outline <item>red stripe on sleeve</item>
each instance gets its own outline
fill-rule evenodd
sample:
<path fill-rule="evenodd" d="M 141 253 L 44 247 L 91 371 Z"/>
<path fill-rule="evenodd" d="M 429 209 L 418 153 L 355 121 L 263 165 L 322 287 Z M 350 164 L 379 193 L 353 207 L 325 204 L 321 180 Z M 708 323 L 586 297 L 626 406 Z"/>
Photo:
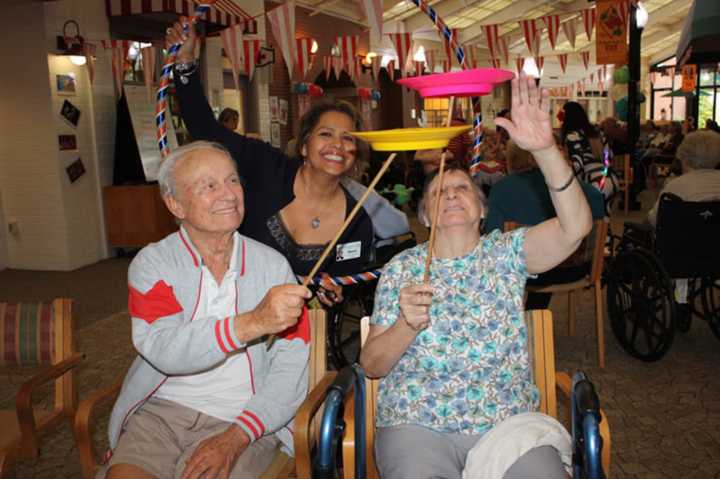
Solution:
<path fill-rule="evenodd" d="M 174 294 L 172 286 L 167 285 L 162 279 L 154 284 L 152 288 L 146 293 L 142 293 L 131 285 L 129 285 L 129 291 L 128 308 L 131 316 L 141 319 L 150 324 L 159 318 L 172 315 L 183 311 L 182 307 L 177 300 Z"/>
<path fill-rule="evenodd" d="M 221 320 L 219 320 L 215 322 L 215 331 L 216 341 L 217 341 L 220 348 L 225 354 L 229 354 L 229 351 L 225 346 L 222 340 L 220 326 Z"/>
<path fill-rule="evenodd" d="M 237 419 L 247 426 L 251 431 L 253 434 L 255 439 L 257 439 L 260 437 L 257 431 L 257 430 L 253 424 L 245 418 L 241 416 L 238 416 Z"/>
<path fill-rule="evenodd" d="M 264 434 L 265 430 L 265 426 L 264 425 L 256 415 L 251 412 L 247 410 L 246 409 L 243 413 L 244 415 L 249 417 L 250 418 L 257 424 L 260 429 L 260 435 Z"/>
<path fill-rule="evenodd" d="M 225 336 L 228 343 L 231 349 L 234 350 L 238 349 L 238 347 L 233 341 L 229 325 L 230 321 L 230 317 L 226 317 L 223 321 L 224 325 Z"/>

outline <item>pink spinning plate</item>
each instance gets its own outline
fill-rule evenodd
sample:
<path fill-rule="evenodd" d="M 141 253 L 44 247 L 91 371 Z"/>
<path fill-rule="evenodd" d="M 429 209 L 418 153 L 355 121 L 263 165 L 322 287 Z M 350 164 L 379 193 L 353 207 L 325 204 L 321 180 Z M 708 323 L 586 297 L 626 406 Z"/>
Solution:
<path fill-rule="evenodd" d="M 507 70 L 492 68 L 478 68 L 454 72 L 434 74 L 400 79 L 396 83 L 418 91 L 422 97 L 441 97 L 454 96 L 458 97 L 481 96 L 489 94 L 495 85 L 514 78 L 515 74 Z"/>

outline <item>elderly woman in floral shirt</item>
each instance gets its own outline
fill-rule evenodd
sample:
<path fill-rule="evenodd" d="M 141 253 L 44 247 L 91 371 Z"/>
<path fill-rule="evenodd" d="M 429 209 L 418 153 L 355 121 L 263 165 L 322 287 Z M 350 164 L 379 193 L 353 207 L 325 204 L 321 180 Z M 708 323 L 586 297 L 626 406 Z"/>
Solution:
<path fill-rule="evenodd" d="M 359 359 L 369 377 L 382 378 L 378 399 L 376 455 L 382 478 L 461 478 L 467 454 L 479 439 L 507 419 L 538 408 L 538 391 L 532 382 L 523 316 L 523 295 L 526 276 L 550 270 L 571 254 L 591 228 L 591 214 L 581 188 L 554 141 L 549 113 L 548 92 L 537 89 L 534 79 L 523 76 L 512 81 L 512 120 L 495 119 L 520 147 L 532 153 L 543 173 L 558 216 L 535 226 L 503 234 L 497 231 L 482 237 L 480 225 L 486 211 L 479 192 L 466 171 L 449 167 L 442 182 L 439 215 L 429 284 L 422 283 L 427 243 L 400 253 L 387 264 L 378 286 L 369 336 Z M 551 447 L 537 447 L 525 453 L 498 478 L 536 477 L 546 479 L 565 476 L 558 453 Z M 419 213 L 426 225 L 433 209 L 439 180 L 434 176 L 427 184 Z"/>

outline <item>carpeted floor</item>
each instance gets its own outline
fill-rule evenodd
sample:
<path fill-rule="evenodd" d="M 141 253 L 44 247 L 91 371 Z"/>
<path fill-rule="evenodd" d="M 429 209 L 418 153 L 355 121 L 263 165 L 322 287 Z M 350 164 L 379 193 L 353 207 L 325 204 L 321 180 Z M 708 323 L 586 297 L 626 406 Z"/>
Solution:
<path fill-rule="evenodd" d="M 594 309 L 591 291 L 584 291 L 578 300 L 577 333 L 573 338 L 566 335 L 567 313 L 565 297 L 555 297 L 550 305 L 554 316 L 557 369 L 571 372 L 584 369 L 595 384 L 610 424 L 612 436 L 612 466 L 609 477 L 635 479 L 668 478 L 720 478 L 720 377 L 717 373 L 720 362 L 720 341 L 713 336 L 706 324 L 695 320 L 689 333 L 677 335 L 670 351 L 662 360 L 654 363 L 644 363 L 628 356 L 619 346 L 606 321 L 607 365 L 603 370 L 596 367 L 596 338 L 594 330 Z M 78 348 L 86 354 L 86 361 L 78 373 L 80 398 L 85 397 L 92 391 L 109 383 L 125 372 L 134 355 L 130 339 L 130 321 L 124 312 L 127 297 L 126 280 L 127 259 L 112 259 L 72 273 L 57 273 L 6 271 L 0 272 L 0 287 L 8 301 L 61 295 L 74 297 Z M 78 456 L 69 426 L 45 440 L 39 460 L 22 462 L 18 468 L 18 478 L 56 479 L 80 477 Z M 0 407 L 11 406 L 20 377 L 3 376 L 0 380 Z M 103 448 L 108 411 L 100 413 L 96 435 Z M 623 218 L 619 217 L 613 226 L 616 231 Z M 635 212 L 630 219 L 639 220 L 642 216 Z"/>

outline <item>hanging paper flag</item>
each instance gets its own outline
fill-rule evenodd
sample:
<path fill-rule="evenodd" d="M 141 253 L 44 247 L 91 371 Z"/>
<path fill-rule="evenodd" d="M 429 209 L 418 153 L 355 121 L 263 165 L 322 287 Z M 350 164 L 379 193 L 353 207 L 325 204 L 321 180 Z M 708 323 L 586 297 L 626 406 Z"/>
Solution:
<path fill-rule="evenodd" d="M 327 56 L 323 56 L 323 70 L 325 73 L 325 77 L 327 82 L 329 82 L 330 77 L 332 69 L 332 58 L 333 57 L 325 55 Z"/>
<path fill-rule="evenodd" d="M 519 22 L 523 33 L 526 44 L 531 55 L 538 56 L 539 50 L 539 38 L 540 36 L 535 19 L 526 19 Z"/>
<path fill-rule="evenodd" d="M 525 61 L 524 57 L 517 57 L 516 60 L 516 64 L 518 75 L 523 71 Z"/>
<path fill-rule="evenodd" d="M 566 70 L 568 55 L 567 53 L 564 54 L 560 54 L 559 53 L 558 58 L 563 75 L 566 71 Z"/>
<path fill-rule="evenodd" d="M 88 42 L 83 42 L 83 53 L 86 59 L 86 63 L 90 82 L 91 85 L 94 79 L 96 55 L 96 45 L 92 43 Z"/>
<path fill-rule="evenodd" d="M 390 60 L 386 66 L 386 70 L 388 74 L 391 81 L 394 81 L 395 71 L 395 60 Z"/>
<path fill-rule="evenodd" d="M 236 24 L 221 31 L 220 34 L 224 51 L 229 61 L 235 87 L 238 92 L 240 91 L 239 75 L 242 67 L 243 57 L 243 51 L 242 24 Z"/>
<path fill-rule="evenodd" d="M 451 70 L 451 64 L 450 60 L 443 60 L 443 72 L 446 73 L 450 72 Z"/>
<path fill-rule="evenodd" d="M 341 56 L 332 56 L 332 64 L 335 77 L 339 80 L 342 74 L 342 71 L 344 67 L 343 62 L 343 60 Z"/>
<path fill-rule="evenodd" d="M 434 73 L 436 64 L 436 54 L 437 50 L 426 50 L 426 59 L 428 67 L 428 69 L 431 74 Z"/>
<path fill-rule="evenodd" d="M 361 0 L 360 4 L 365 14 L 368 23 L 370 27 L 370 37 L 380 41 L 382 37 L 383 21 L 383 4 L 382 0 Z"/>
<path fill-rule="evenodd" d="M 495 58 L 499 56 L 498 53 L 498 24 L 492 25 L 483 25 L 482 29 L 483 28 L 491 58 Z"/>
<path fill-rule="evenodd" d="M 594 83 L 594 77 L 595 79 L 594 73 L 591 73 L 590 76 L 590 83 Z"/>
<path fill-rule="evenodd" d="M 600 78 L 599 81 L 599 89 L 601 97 L 603 95 L 605 90 L 604 86 L 604 82 L 602 78 Z"/>
<path fill-rule="evenodd" d="M 357 54 L 357 48 L 359 41 L 359 35 L 349 35 L 347 36 L 340 36 L 336 37 L 336 44 L 340 50 L 342 62 L 342 68 L 345 68 L 348 73 L 352 76 L 351 71 L 354 67 L 354 60 Z"/>
<path fill-rule="evenodd" d="M 580 83 L 580 88 L 581 96 L 586 96 L 585 89 L 585 85 L 584 78 Z"/>
<path fill-rule="evenodd" d="M 405 67 L 412 46 L 411 33 L 394 33 L 392 34 L 388 34 L 394 46 L 398 59 L 398 67 L 405 72 Z"/>
<path fill-rule="evenodd" d="M 141 55 L 143 68 L 144 78 L 148 94 L 149 101 L 153 100 L 154 87 L 153 86 L 155 79 L 155 67 L 156 51 L 154 46 L 141 48 Z"/>
<path fill-rule="evenodd" d="M 462 45 L 466 55 L 466 64 L 471 68 L 477 68 L 477 64 L 476 57 L 475 47 L 470 44 Z"/>
<path fill-rule="evenodd" d="M 536 66 L 538 70 L 538 74 L 542 77 L 542 71 L 544 64 L 544 58 L 543 56 L 539 56 L 534 58 Z"/>
<path fill-rule="evenodd" d="M 592 36 L 593 30 L 595 26 L 596 20 L 596 10 L 593 8 L 587 8 L 589 9 L 582 10 L 582 14 L 583 22 L 588 41 L 592 41 Z"/>
<path fill-rule="evenodd" d="M 506 37 L 498 37 L 497 42 L 499 52 L 504 64 L 507 65 L 509 64 L 509 51 Z"/>
<path fill-rule="evenodd" d="M 243 53 L 244 71 L 248 76 L 250 81 L 252 81 L 254 71 L 257 57 L 260 51 L 260 40 L 243 40 Z"/>
<path fill-rule="evenodd" d="M 374 79 L 376 83 L 379 82 L 379 74 L 381 62 L 381 57 L 379 56 L 373 56 L 375 57 L 371 57 L 371 66 Z"/>
<path fill-rule="evenodd" d="M 294 61 L 296 57 L 295 50 L 296 45 L 294 40 L 295 30 L 295 0 L 290 0 L 282 5 L 270 11 L 265 14 L 270 22 L 273 35 L 281 51 L 288 70 L 289 77 L 292 78 L 294 66 Z"/>
<path fill-rule="evenodd" d="M 573 49 L 575 48 L 576 30 L 576 25 L 575 18 L 571 18 L 571 19 L 561 24 L 566 37 L 568 41 Z"/>
<path fill-rule="evenodd" d="M 494 58 L 492 58 L 491 61 L 494 68 L 501 68 L 501 64 L 500 59 Z"/>
<path fill-rule="evenodd" d="M 600 70 L 601 70 L 602 78 L 605 79 L 607 78 L 607 65 L 605 64 L 603 64 Z"/>
<path fill-rule="evenodd" d="M 307 74 L 312 67 L 312 54 L 311 52 L 314 39 L 310 38 L 298 38 L 296 41 L 296 57 L 295 61 L 300 78 L 300 80 L 304 80 Z"/>
<path fill-rule="evenodd" d="M 103 40 L 102 42 L 105 49 L 112 49 L 112 59 L 111 63 L 113 76 L 115 81 L 115 88 L 117 97 L 120 98 L 122 94 L 123 87 L 125 63 L 131 42 L 127 40 L 115 40 L 107 41 Z"/>
<path fill-rule="evenodd" d="M 453 57 L 455 57 L 455 53 L 454 49 L 451 45 L 450 41 L 443 35 L 441 35 L 443 42 L 446 55 L 448 59 L 452 62 Z M 457 39 L 459 31 L 456 27 L 455 29 L 450 29 L 452 39 L 454 43 L 457 43 Z"/>
<path fill-rule="evenodd" d="M 424 62 L 422 61 L 414 61 L 414 72 L 416 76 L 422 76 L 424 71 Z"/>
<path fill-rule="evenodd" d="M 582 61 L 586 70 L 588 69 L 590 56 L 590 51 L 582 51 L 581 53 Z"/>
<path fill-rule="evenodd" d="M 548 30 L 548 36 L 551 47 L 554 51 L 556 42 L 560 27 L 560 15 L 547 15 L 542 18 Z"/>

